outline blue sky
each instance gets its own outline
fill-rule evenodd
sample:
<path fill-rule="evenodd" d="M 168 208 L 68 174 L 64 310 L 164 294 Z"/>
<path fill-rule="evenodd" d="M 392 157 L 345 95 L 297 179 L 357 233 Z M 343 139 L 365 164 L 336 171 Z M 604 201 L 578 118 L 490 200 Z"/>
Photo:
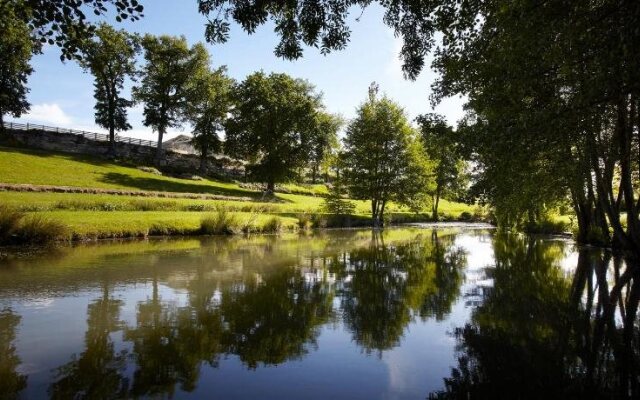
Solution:
<path fill-rule="evenodd" d="M 238 80 L 257 70 L 268 72 L 284 72 L 292 76 L 309 80 L 324 96 L 324 103 L 329 111 L 352 119 L 356 108 L 366 96 L 368 85 L 375 80 L 380 86 L 381 90 L 404 107 L 409 117 L 413 119 L 419 114 L 432 111 L 429 101 L 430 85 L 436 77 L 435 72 L 424 70 L 415 82 L 403 79 L 398 53 L 402 43 L 382 21 L 382 9 L 375 5 L 366 9 L 358 22 L 352 21 L 352 36 L 347 49 L 324 56 L 315 48 L 307 48 L 303 58 L 295 61 L 282 60 L 274 56 L 273 50 L 278 41 L 271 24 L 260 27 L 255 34 L 249 35 L 237 27 L 233 26 L 229 43 L 214 46 L 207 44 L 212 57 L 213 66 L 227 65 L 229 74 Z M 47 46 L 42 55 L 35 56 L 32 61 L 35 71 L 29 80 L 31 111 L 21 117 L 19 121 L 103 132 L 93 121 L 93 81 L 91 75 L 85 73 L 73 62 L 60 63 L 58 47 Z M 138 22 L 113 25 L 141 33 L 184 35 L 190 43 L 204 41 L 204 17 L 197 13 L 197 0 L 144 0 L 145 17 Z M 156 134 L 142 124 L 142 105 L 137 105 L 129 113 L 132 130 L 121 135 L 153 140 Z M 452 98 L 442 102 L 435 110 L 444 115 L 452 125 L 462 116 L 462 99 Z M 170 131 L 168 137 L 189 132 L 189 127 Z M 353 10 L 354 18 L 360 14 L 360 10 Z"/>

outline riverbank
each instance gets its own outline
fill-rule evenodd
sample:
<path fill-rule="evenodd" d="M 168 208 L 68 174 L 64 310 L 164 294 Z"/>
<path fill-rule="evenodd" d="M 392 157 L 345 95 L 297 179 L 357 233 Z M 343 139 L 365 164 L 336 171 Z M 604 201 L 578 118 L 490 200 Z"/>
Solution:
<path fill-rule="evenodd" d="M 275 195 L 266 196 L 256 184 L 192 177 L 188 179 L 165 174 L 152 168 L 81 155 L 12 147 L 0 146 L 0 242 L 16 244 L 39 243 L 55 241 L 84 241 L 134 237 L 291 232 L 332 227 L 354 227 L 371 225 L 369 201 L 349 200 L 355 207 L 351 215 L 338 216 L 324 212 L 324 196 L 329 192 L 325 184 L 288 184 L 277 186 Z M 481 220 L 484 216 L 484 209 L 476 206 L 442 200 L 440 208 L 440 220 Z M 415 213 L 396 204 L 388 204 L 389 224 L 431 221 L 429 213 Z"/>

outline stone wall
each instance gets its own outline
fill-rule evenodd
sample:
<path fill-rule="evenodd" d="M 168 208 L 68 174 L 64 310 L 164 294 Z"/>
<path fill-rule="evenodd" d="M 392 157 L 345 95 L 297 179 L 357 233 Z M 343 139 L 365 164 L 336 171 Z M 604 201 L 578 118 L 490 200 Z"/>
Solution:
<path fill-rule="evenodd" d="M 12 144 L 33 148 L 79 154 L 92 155 L 99 157 L 107 157 L 110 143 L 75 134 L 34 129 L 26 130 L 18 130 L 6 129 L 3 140 Z M 176 173 L 191 175 L 199 174 L 200 160 L 198 155 L 190 154 L 183 154 L 165 150 L 164 158 L 160 165 L 161 169 Z M 152 165 L 156 152 L 156 148 L 132 143 L 116 142 L 116 158 L 140 165 Z M 225 157 L 218 157 L 207 161 L 207 174 L 236 178 L 244 175 L 244 168 L 241 162 Z"/>

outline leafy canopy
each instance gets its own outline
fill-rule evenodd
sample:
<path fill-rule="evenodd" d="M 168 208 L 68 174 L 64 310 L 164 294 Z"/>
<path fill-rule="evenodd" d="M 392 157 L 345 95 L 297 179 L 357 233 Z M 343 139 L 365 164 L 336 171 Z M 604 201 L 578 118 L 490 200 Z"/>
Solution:
<path fill-rule="evenodd" d="M 196 44 L 190 48 L 184 36 L 178 37 L 164 35 L 158 37 L 146 34 L 142 41 L 146 63 L 141 73 L 142 77 L 140 84 L 134 88 L 133 93 L 136 100 L 144 103 L 144 124 L 158 132 L 158 150 L 157 159 L 161 154 L 161 148 L 162 138 L 167 128 L 180 126 L 186 119 L 189 96 L 193 91 L 193 85 L 198 83 L 194 77 L 202 76 L 204 71 L 208 71 L 210 60 L 206 48 L 200 43 Z"/>
<path fill-rule="evenodd" d="M 369 99 L 358 108 L 356 117 L 347 128 L 344 157 L 344 175 L 352 197 L 358 199 L 371 200 L 374 224 L 382 224 L 385 206 L 390 200 L 418 209 L 425 203 L 426 195 L 433 185 L 432 169 L 434 164 L 428 159 L 422 142 L 417 133 L 410 125 L 402 108 L 386 97 L 377 98 L 377 86 L 373 85 L 369 91 Z"/>
<path fill-rule="evenodd" d="M 371 4 L 371 0 L 316 0 L 276 2 L 251 0 L 247 1 L 227 0 L 198 0 L 200 13 L 207 17 L 205 32 L 206 40 L 213 43 L 225 43 L 229 37 L 231 22 L 238 23 L 246 32 L 253 34 L 259 26 L 271 21 L 275 26 L 274 30 L 281 38 L 275 49 L 275 55 L 288 59 L 297 59 L 303 56 L 303 44 L 312 47 L 319 47 L 322 54 L 326 54 L 334 50 L 343 50 L 349 42 L 351 31 L 347 23 L 351 10 L 359 8 L 358 15 Z M 386 8 L 383 20 L 404 42 L 399 56 L 404 61 L 403 70 L 405 75 L 412 79 L 416 77 L 424 66 L 424 57 L 434 44 L 435 22 L 431 16 L 432 12 L 440 13 L 445 19 L 456 5 L 455 1 L 430 2 L 411 0 L 393 0 L 380 3 Z"/>
<path fill-rule="evenodd" d="M 106 24 L 100 24 L 96 30 L 95 38 L 83 42 L 81 51 L 82 55 L 79 62 L 82 68 L 92 73 L 94 77 L 94 96 L 96 100 L 95 111 L 96 109 L 95 120 L 97 124 L 109 130 L 110 138 L 113 144 L 115 131 L 123 131 L 132 128 L 127 120 L 127 108 L 131 106 L 133 102 L 121 96 L 124 85 L 125 79 L 135 77 L 136 71 L 135 58 L 140 50 L 139 38 L 122 30 L 117 30 Z"/>
<path fill-rule="evenodd" d="M 231 112 L 232 116 L 227 123 L 225 149 L 228 154 L 251 161 L 250 172 L 257 179 L 267 183 L 269 190 L 273 189 L 274 184 L 294 177 L 297 169 L 305 166 L 309 158 L 312 139 L 317 133 L 317 114 L 322 108 L 321 97 L 307 81 L 293 78 L 285 74 L 274 73 L 267 75 L 261 71 L 248 76 L 238 87 L 236 93 L 236 104 Z"/>
<path fill-rule="evenodd" d="M 95 21 L 96 16 L 101 17 L 113 13 L 117 22 L 128 20 L 136 21 L 143 17 L 143 7 L 138 0 L 4 0 L 0 6 L 0 11 L 3 15 L 8 9 L 15 13 L 15 17 L 27 24 L 35 39 L 42 43 L 59 46 L 62 51 L 61 59 L 70 59 L 78 55 L 83 41 L 92 36 L 97 28 Z M 86 16 L 89 12 L 94 16 Z"/>
<path fill-rule="evenodd" d="M 16 18 L 15 10 L 5 5 L 0 7 L 0 116 L 0 125 L 3 121 L 3 116 L 7 114 L 18 117 L 29 109 L 29 104 L 26 97 L 29 90 L 26 85 L 28 76 L 34 71 L 29 62 L 33 53 L 40 50 L 39 44 L 32 41 L 29 28 L 24 22 Z"/>
<path fill-rule="evenodd" d="M 203 69 L 199 71 L 202 75 L 194 77 L 195 81 L 187 105 L 187 116 L 193 127 L 193 145 L 200 153 L 204 161 L 211 152 L 217 152 L 221 150 L 221 141 L 219 135 L 223 130 L 233 103 L 235 81 L 227 75 L 227 70 L 224 66 L 212 71 Z"/>

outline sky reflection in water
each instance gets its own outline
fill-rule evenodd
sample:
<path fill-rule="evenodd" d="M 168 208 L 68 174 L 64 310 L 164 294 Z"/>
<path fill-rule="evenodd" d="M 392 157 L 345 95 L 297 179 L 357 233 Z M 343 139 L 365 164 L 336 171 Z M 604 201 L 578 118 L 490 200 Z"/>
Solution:
<path fill-rule="evenodd" d="M 337 231 L 305 236 L 160 240 L 77 246 L 30 259 L 10 259 L 0 263 L 0 393 L 6 398 L 120 398 L 124 397 L 425 399 L 433 398 L 537 398 L 536 394 L 579 396 L 585 386 L 600 397 L 634 393 L 637 378 L 634 366 L 638 346 L 622 358 L 626 338 L 637 344 L 638 332 L 633 323 L 625 330 L 625 318 L 635 321 L 634 274 L 627 273 L 623 261 L 599 251 L 576 249 L 569 241 L 496 234 L 489 230 L 464 228 L 426 229 L 390 229 L 382 234 L 365 231 Z M 622 294 L 619 308 L 604 307 L 607 290 Z M 600 313 L 608 319 L 599 324 Z"/>

